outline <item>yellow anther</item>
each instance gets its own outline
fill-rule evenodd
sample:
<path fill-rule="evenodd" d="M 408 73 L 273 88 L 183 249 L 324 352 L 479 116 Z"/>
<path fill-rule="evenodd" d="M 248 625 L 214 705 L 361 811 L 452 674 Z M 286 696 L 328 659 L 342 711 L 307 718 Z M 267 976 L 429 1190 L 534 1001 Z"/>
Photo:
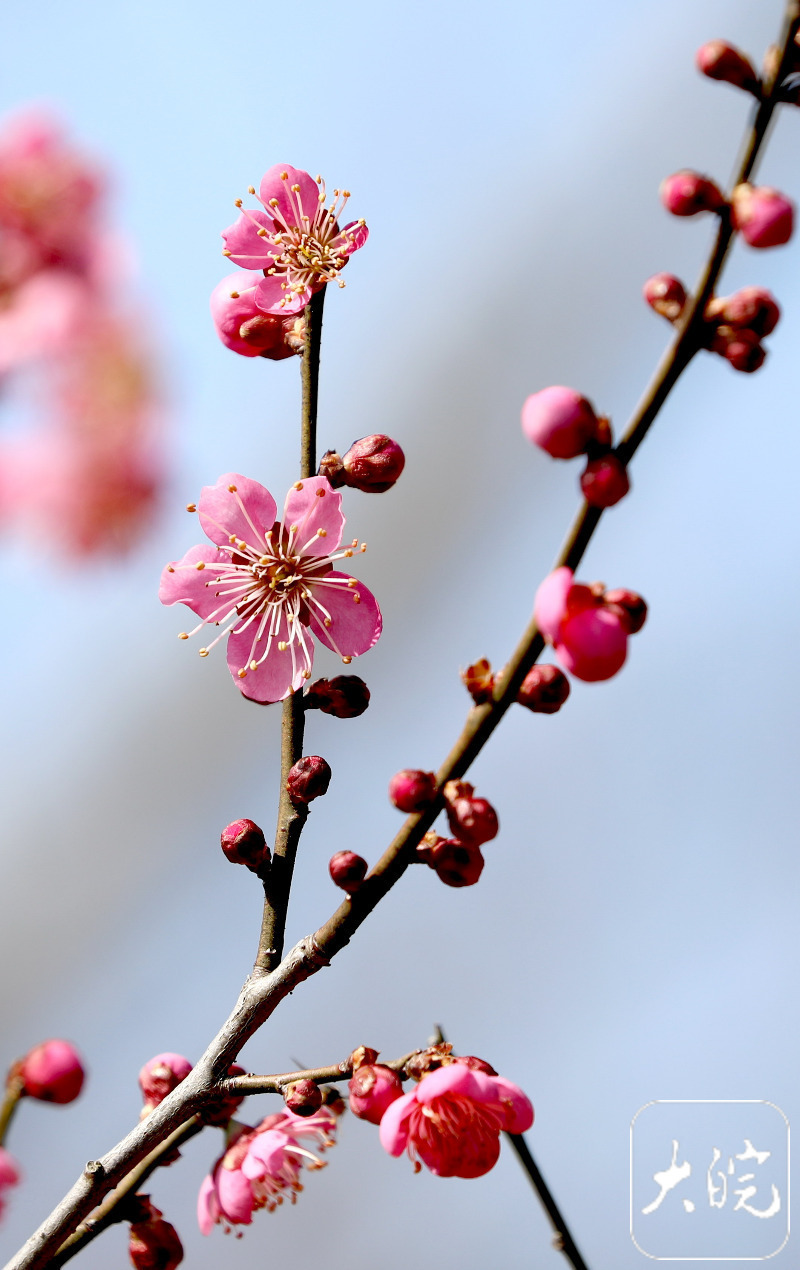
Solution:
<path fill-rule="evenodd" d="M 240 298 L 240 294 L 239 292 L 234 290 L 230 292 L 230 298 L 235 299 L 236 299 Z"/>
<path fill-rule="evenodd" d="M 342 280 L 339 280 L 337 285 L 340 289 L 344 289 L 346 287 L 346 283 Z"/>
<path fill-rule="evenodd" d="M 347 583 L 348 588 L 354 588 L 357 584 L 357 580 L 354 578 L 350 578 Z"/>
<path fill-rule="evenodd" d="M 184 632 L 180 632 L 178 636 L 179 640 L 185 640 L 189 638 L 188 633 Z"/>
<path fill-rule="evenodd" d="M 311 675 L 311 671 L 310 670 L 306 670 L 302 672 L 302 675 L 303 679 L 310 679 Z"/>
<path fill-rule="evenodd" d="M 238 673 L 238 677 L 242 679 L 245 677 L 247 673 L 246 669 L 242 668 L 236 673 Z"/>
<path fill-rule="evenodd" d="M 343 555 L 348 558 L 352 557 L 354 554 L 353 550 L 348 548 L 344 551 Z"/>
<path fill-rule="evenodd" d="M 270 557 L 265 555 L 259 558 L 259 564 L 263 566 L 267 566 L 270 562 Z"/>
<path fill-rule="evenodd" d="M 354 594 L 353 592 L 353 599 L 355 603 L 359 603 L 361 602 L 361 598 L 359 593 L 355 592 Z"/>
<path fill-rule="evenodd" d="M 232 544 L 236 542 L 236 538 L 235 534 L 229 534 L 228 539 L 229 543 Z"/>
<path fill-rule="evenodd" d="M 230 484 L 228 487 L 228 491 L 234 493 L 232 492 L 237 492 L 237 486 L 234 484 Z"/>
<path fill-rule="evenodd" d="M 255 659 L 250 662 L 250 666 L 249 668 L 254 671 L 258 668 L 258 663 Z"/>
<path fill-rule="evenodd" d="M 269 200 L 269 206 L 274 207 L 278 207 L 279 203 L 277 199 L 273 198 L 273 199 Z"/>
<path fill-rule="evenodd" d="M 170 565 L 167 566 L 167 571 L 171 573 L 174 573 L 175 571 L 174 567 Z"/>
<path fill-rule="evenodd" d="M 266 237 L 267 233 L 266 229 L 262 227 L 257 230 L 257 236 Z"/>
<path fill-rule="evenodd" d="M 196 504 L 192 503 L 187 503 L 186 508 L 187 512 L 194 513 L 197 509 Z"/>
<path fill-rule="evenodd" d="M 198 561 L 195 567 L 199 572 L 205 568 L 205 562 L 201 561 Z"/>
<path fill-rule="evenodd" d="M 352 656 L 345 656 L 343 657 L 342 658 L 342 662 L 347 665 L 351 664 L 352 660 Z"/>
<path fill-rule="evenodd" d="M 290 535 L 293 535 L 297 533 L 298 529 L 298 526 L 299 525 L 295 524 L 291 526 L 289 531 Z"/>
<path fill-rule="evenodd" d="M 239 208 L 243 207 L 242 206 L 242 198 L 238 198 L 234 200 L 234 205 Z"/>
<path fill-rule="evenodd" d="M 232 255 L 231 251 L 226 248 L 222 249 L 222 254 L 227 257 L 229 257 Z"/>
<path fill-rule="evenodd" d="M 332 623 L 332 619 L 328 618 L 325 618 L 323 622 L 324 626 L 328 629 L 330 627 Z"/>
<path fill-rule="evenodd" d="M 248 187 L 248 193 L 252 195 L 256 194 L 255 193 L 255 187 L 251 185 L 249 186 Z"/>
<path fill-rule="evenodd" d="M 302 490 L 303 486 L 303 482 L 299 481 L 294 484 L 293 488 L 297 490 Z"/>
<path fill-rule="evenodd" d="M 325 496 L 326 492 L 327 491 L 323 488 L 318 488 L 316 491 L 316 496 L 321 497 Z"/>
<path fill-rule="evenodd" d="M 236 545 L 241 549 L 246 549 L 247 543 L 242 539 L 236 540 Z"/>
<path fill-rule="evenodd" d="M 287 623 L 291 624 L 292 623 L 294 622 L 295 618 L 294 614 L 288 614 L 287 617 Z"/>
<path fill-rule="evenodd" d="M 367 548 L 367 544 L 366 543 L 362 543 L 360 548 L 360 552 L 362 553 L 366 552 Z"/>
<path fill-rule="evenodd" d="M 350 191 L 346 190 L 342 190 L 342 197 L 348 199 L 352 196 L 351 195 Z"/>
<path fill-rule="evenodd" d="M 201 648 L 199 651 L 199 655 L 202 657 L 207 657 L 209 654 L 209 650 L 206 648 Z"/>
<path fill-rule="evenodd" d="M 292 184 L 291 188 L 293 192 L 300 192 L 300 185 L 298 184 Z"/>
<path fill-rule="evenodd" d="M 317 536 L 323 538 L 327 536 L 327 530 L 320 528 L 317 532 Z"/>
<path fill-rule="evenodd" d="M 280 179 L 284 181 L 289 179 L 288 178 L 288 172 L 282 172 L 280 175 Z"/>
<path fill-rule="evenodd" d="M 280 652 L 286 651 L 288 646 L 287 642 L 283 641 L 279 641 L 277 646 Z"/>

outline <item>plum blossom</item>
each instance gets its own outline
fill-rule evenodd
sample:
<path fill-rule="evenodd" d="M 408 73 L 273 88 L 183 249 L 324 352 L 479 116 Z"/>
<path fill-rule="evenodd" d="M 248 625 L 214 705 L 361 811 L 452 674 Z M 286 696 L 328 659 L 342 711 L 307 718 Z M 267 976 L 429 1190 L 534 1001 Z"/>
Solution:
<path fill-rule="evenodd" d="M 552 643 L 559 658 L 568 671 L 580 679 L 591 682 L 608 679 L 620 670 L 626 658 L 628 630 L 620 615 L 604 602 L 602 585 L 591 587 L 573 582 L 573 572 L 564 566 L 552 572 L 539 586 L 535 599 L 534 614 L 542 634 Z"/>
<path fill-rule="evenodd" d="M 380 1122 L 380 1141 L 390 1155 L 399 1156 L 406 1150 L 411 1159 L 424 1165 L 437 1176 L 479 1177 L 488 1172 L 498 1160 L 500 1149 L 499 1132 L 523 1133 L 533 1124 L 533 1109 L 526 1095 L 510 1081 L 481 1069 L 489 1066 L 475 1059 L 458 1058 L 424 1075 L 415 1089 L 391 1102 Z"/>
<path fill-rule="evenodd" d="M 197 507 L 201 525 L 213 544 L 193 546 L 182 559 L 165 566 L 158 595 L 164 604 L 185 603 L 201 620 L 197 628 L 180 636 L 187 639 L 209 625 L 223 628 L 199 654 L 203 657 L 228 634 L 227 661 L 235 682 L 246 697 L 262 703 L 284 700 L 311 676 L 315 636 L 347 662 L 374 646 L 382 630 L 381 612 L 372 593 L 354 578 L 333 568 L 336 561 L 367 549 L 356 540 L 339 550 L 344 526 L 340 496 L 323 476 L 296 482 L 286 496 L 282 520 L 278 521 L 276 504 L 270 493 L 258 482 L 234 473 L 222 475 L 214 486 L 204 487 Z"/>
<path fill-rule="evenodd" d="M 345 284 L 339 277 L 351 254 L 366 243 L 368 231 L 364 220 L 350 222 L 340 229 L 339 219 L 350 197 L 347 190 L 334 190 L 332 199 L 328 204 L 325 181 L 288 165 L 276 164 L 263 177 L 257 197 L 264 210 L 245 209 L 235 223 L 221 234 L 225 242 L 224 255 L 245 270 L 262 270 L 265 275 L 256 288 L 255 299 L 259 308 L 268 313 L 290 314 L 299 312 L 316 292 L 335 279 L 342 288 Z"/>
<path fill-rule="evenodd" d="M 198 1198 L 198 1223 L 203 1234 L 208 1235 L 215 1224 L 240 1225 L 251 1224 L 253 1212 L 265 1207 L 271 1212 L 282 1202 L 287 1192 L 293 1203 L 302 1188 L 299 1178 L 303 1162 L 309 1170 L 322 1168 L 325 1164 L 313 1152 L 300 1145 L 300 1139 L 310 1139 L 320 1152 L 335 1143 L 336 1116 L 330 1108 L 323 1107 L 311 1116 L 300 1116 L 288 1111 L 268 1116 L 255 1128 L 246 1127 L 219 1159 L 201 1186 Z"/>

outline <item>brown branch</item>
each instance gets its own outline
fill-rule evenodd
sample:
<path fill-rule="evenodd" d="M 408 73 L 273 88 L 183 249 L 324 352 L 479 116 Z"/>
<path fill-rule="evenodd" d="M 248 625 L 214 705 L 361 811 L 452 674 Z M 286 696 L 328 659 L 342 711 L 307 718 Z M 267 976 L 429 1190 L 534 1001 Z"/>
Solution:
<path fill-rule="evenodd" d="M 189 1077 L 100 1161 L 90 1161 L 71 1190 L 7 1265 L 6 1270 L 43 1270 L 65 1237 L 115 1185 L 167 1135 L 211 1099 L 212 1091 L 244 1043 L 257 1031 L 288 993 L 324 966 L 341 950 L 414 858 L 414 849 L 440 810 L 441 804 L 408 818 L 357 893 L 345 900 L 317 933 L 300 941 L 273 970 L 265 960 L 245 984 L 233 1011 Z M 689 309 L 633 416 L 617 451 L 629 463 L 676 380 L 702 345 L 701 324 L 704 301 L 712 292 L 730 244 L 731 230 L 726 218 L 722 218 L 716 242 Z M 471 710 L 461 734 L 437 775 L 440 784 L 464 774 L 515 699 L 518 688 L 545 646 L 534 620 L 530 620 L 490 701 Z M 738 180 L 753 171 L 778 100 L 776 82 L 767 87 L 745 140 L 744 157 L 737 171 Z M 600 519 L 601 511 L 582 505 L 555 565 L 576 568 Z M 778 67 L 786 67 L 789 47 L 800 20 L 800 0 L 788 0 Z M 278 947 L 274 937 L 265 947 Z M 309 393 L 310 410 L 316 399 Z"/>
<path fill-rule="evenodd" d="M 214 1092 L 215 1097 L 222 1095 L 252 1095 L 266 1093 L 282 1092 L 286 1086 L 300 1079 L 309 1080 L 321 1084 L 349 1080 L 353 1074 L 353 1066 L 347 1060 L 330 1066 L 270 1075 L 249 1074 L 225 1079 L 218 1083 Z M 389 1060 L 381 1060 L 381 1065 L 399 1073 L 403 1071 L 411 1058 L 420 1051 L 414 1050 L 397 1059 Z"/>
<path fill-rule="evenodd" d="M 588 1270 L 565 1221 L 528 1147 L 524 1135 L 507 1133 L 505 1135 L 515 1151 L 521 1164 L 547 1213 L 554 1231 L 553 1245 L 558 1251 L 562 1251 L 575 1270 Z"/>
<path fill-rule="evenodd" d="M 3 1099 L 0 1105 L 0 1147 L 4 1143 L 9 1127 L 16 1111 L 23 1093 L 24 1083 L 21 1075 L 10 1074 L 6 1082 Z"/>

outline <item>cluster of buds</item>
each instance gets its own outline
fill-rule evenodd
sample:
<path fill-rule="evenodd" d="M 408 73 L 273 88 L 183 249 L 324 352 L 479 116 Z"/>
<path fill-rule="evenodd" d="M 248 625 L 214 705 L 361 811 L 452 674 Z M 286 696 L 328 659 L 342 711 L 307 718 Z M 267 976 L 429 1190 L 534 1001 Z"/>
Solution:
<path fill-rule="evenodd" d="M 322 456 L 319 467 L 319 474 L 327 477 L 333 489 L 345 486 L 369 493 L 382 493 L 392 488 L 399 478 L 405 466 L 405 456 L 398 443 L 384 434 L 372 434 L 354 442 L 342 457 L 331 449 Z"/>
<path fill-rule="evenodd" d="M 378 1126 L 384 1114 L 390 1104 L 402 1095 L 402 1082 L 397 1072 L 388 1066 L 376 1062 L 380 1051 L 361 1045 L 351 1055 L 346 1064 L 354 1073 L 348 1084 L 349 1106 L 356 1116 Z"/>
<path fill-rule="evenodd" d="M 529 440 L 554 458 L 567 459 L 587 455 L 587 464 L 580 479 L 582 493 L 589 504 L 599 508 L 607 508 L 616 504 L 629 492 L 630 484 L 626 468 L 612 447 L 612 434 L 608 418 L 597 415 L 588 399 L 573 389 L 562 386 L 551 386 L 527 397 L 522 410 L 522 431 Z"/>
<path fill-rule="evenodd" d="M 442 791 L 451 837 L 445 838 L 430 830 L 417 848 L 417 859 L 434 870 L 442 882 L 453 887 L 474 886 L 483 871 L 484 863 L 481 847 L 497 836 L 499 825 L 497 814 L 488 800 L 475 796 L 474 787 L 466 782 L 452 780 L 445 783 Z"/>
<path fill-rule="evenodd" d="M 750 373 L 760 368 L 767 355 L 761 341 L 774 330 L 780 317 L 780 308 L 771 293 L 763 288 L 753 286 L 742 289 L 730 297 L 714 297 L 708 302 L 704 314 L 706 329 L 706 347 L 726 359 L 735 370 Z M 687 303 L 686 291 L 679 279 L 663 272 L 648 279 L 643 291 L 645 300 L 657 312 L 672 322 L 678 322 Z"/>
<path fill-rule="evenodd" d="M 542 583 L 535 597 L 534 614 L 542 635 L 552 644 L 559 659 L 569 672 L 584 681 L 593 682 L 609 679 L 620 670 L 626 659 L 628 637 L 640 631 L 647 617 L 647 604 L 636 592 L 620 588 L 607 591 L 603 583 L 583 584 L 574 582 L 572 571 L 564 567 L 554 570 Z"/>
<path fill-rule="evenodd" d="M 661 201 L 668 212 L 679 217 L 689 217 L 705 212 L 729 214 L 731 225 L 751 247 L 762 249 L 782 245 L 789 241 L 793 230 L 794 209 L 791 200 L 772 187 L 758 187 L 746 182 L 736 185 L 728 201 L 713 180 L 687 168 L 665 178 L 660 187 Z"/>
<path fill-rule="evenodd" d="M 130 1261 L 136 1270 L 174 1270 L 183 1260 L 183 1246 L 173 1225 L 163 1219 L 163 1213 L 152 1204 L 148 1196 L 137 1194 L 127 1203 L 127 1218 L 130 1222 L 129 1251 Z"/>
<path fill-rule="evenodd" d="M 535 713 L 552 714 L 557 712 L 568 698 L 570 691 L 569 680 L 559 668 L 550 664 L 534 665 L 528 673 L 517 691 L 516 702 Z M 461 679 L 476 704 L 483 704 L 491 700 L 496 686 L 501 685 L 504 671 L 494 673 L 488 660 L 484 658 L 469 666 L 461 672 Z"/>

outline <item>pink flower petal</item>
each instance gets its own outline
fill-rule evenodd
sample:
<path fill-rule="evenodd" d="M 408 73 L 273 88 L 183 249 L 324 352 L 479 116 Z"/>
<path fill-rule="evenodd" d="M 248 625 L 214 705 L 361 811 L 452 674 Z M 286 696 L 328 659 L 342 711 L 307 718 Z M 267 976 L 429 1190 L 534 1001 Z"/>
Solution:
<path fill-rule="evenodd" d="M 269 1130 L 256 1135 L 251 1142 L 241 1167 L 242 1173 L 251 1180 L 263 1179 L 267 1174 L 277 1174 L 283 1163 L 283 1157 L 290 1142 L 288 1136 L 277 1130 Z"/>
<path fill-rule="evenodd" d="M 282 611 L 272 639 L 268 656 L 255 670 L 249 668 L 251 660 L 258 661 L 268 645 L 269 617 L 260 640 L 256 639 L 263 619 L 259 616 L 244 630 L 232 632 L 228 640 L 227 653 L 228 666 L 236 684 L 246 698 L 263 703 L 270 703 L 284 699 L 304 684 L 304 671 L 312 668 L 314 643 L 308 631 L 303 632 L 308 657 L 304 656 L 302 647 L 295 638 L 293 655 L 286 615 Z M 284 652 L 278 648 L 279 642 L 291 644 Z M 238 674 L 242 668 L 248 673 L 243 677 Z"/>
<path fill-rule="evenodd" d="M 388 1153 L 394 1156 L 400 1156 L 407 1147 L 409 1135 L 409 1120 L 416 1104 L 415 1090 L 396 1099 L 385 1111 L 380 1123 L 379 1136 L 381 1144 Z"/>
<path fill-rule="evenodd" d="M 434 1099 L 444 1094 L 457 1094 L 482 1103 L 491 1103 L 496 1101 L 492 1078 L 481 1072 L 475 1071 L 462 1064 L 454 1063 L 437 1069 L 423 1077 L 416 1090 L 417 1101 L 423 1105 L 431 1103 Z"/>
<path fill-rule="evenodd" d="M 319 202 L 320 188 L 310 174 L 286 164 L 276 164 L 269 169 L 262 179 L 259 191 L 261 201 L 268 207 L 271 199 L 276 199 L 278 203 L 277 211 L 281 213 L 289 226 L 303 229 L 302 214 L 313 220 Z M 300 207 L 298 207 L 298 195 L 290 189 L 295 185 L 299 185 L 299 199 Z M 287 179 L 281 180 L 282 173 L 287 173 Z"/>
<path fill-rule="evenodd" d="M 301 311 L 306 305 L 311 297 L 312 291 L 308 288 L 299 292 L 291 291 L 286 287 L 285 274 L 264 277 L 257 287 L 255 294 L 256 303 L 263 312 L 289 315 Z"/>
<path fill-rule="evenodd" d="M 338 253 L 348 256 L 364 245 L 367 240 L 369 231 L 367 226 L 355 221 L 344 226 L 335 240 L 335 246 Z"/>
<path fill-rule="evenodd" d="M 493 1081 L 496 1095 L 502 1103 L 506 1113 L 506 1122 L 504 1127 L 507 1132 L 518 1134 L 527 1131 L 533 1123 L 534 1113 L 532 1105 L 523 1091 L 510 1081 L 502 1077 L 494 1077 Z"/>
<path fill-rule="evenodd" d="M 355 587 L 342 586 L 338 580 L 347 580 L 349 575 L 334 570 L 308 586 L 313 598 L 328 611 L 331 621 L 330 627 L 325 627 L 323 615 L 315 604 L 309 604 L 310 629 L 326 646 L 341 656 L 355 656 L 364 653 L 376 643 L 382 631 L 382 616 L 376 600 L 367 587 L 356 581 Z"/>
<path fill-rule="evenodd" d="M 584 610 L 562 624 L 560 641 L 556 645 L 556 652 L 564 667 L 578 678 L 588 682 L 594 682 L 608 679 L 618 672 L 626 660 L 627 636 L 618 617 L 607 609 L 599 607 Z"/>
<path fill-rule="evenodd" d="M 164 605 L 184 603 L 201 618 L 209 618 L 225 604 L 226 597 L 218 597 L 214 585 L 216 578 L 214 567 L 219 565 L 228 566 L 229 557 L 214 547 L 207 544 L 199 544 L 191 548 L 180 561 L 171 562 L 163 571 L 159 588 L 159 598 Z M 202 562 L 211 567 L 200 570 L 195 566 Z M 229 601 L 226 607 L 221 608 L 223 617 L 231 606 Z"/>
<path fill-rule="evenodd" d="M 537 590 L 534 605 L 534 615 L 540 630 L 545 637 L 554 643 L 558 640 L 560 625 L 565 612 L 567 597 L 573 581 L 573 572 L 564 566 L 555 570 L 544 579 Z"/>
<path fill-rule="evenodd" d="M 341 540 L 345 519 L 341 511 L 342 496 L 338 491 L 334 491 L 325 477 L 315 476 L 296 483 L 288 492 L 284 508 L 284 525 L 287 529 L 297 524 L 297 532 L 293 540 L 298 555 L 327 555 L 337 550 Z M 316 537 L 318 529 L 325 531 L 322 537 Z"/>
<path fill-rule="evenodd" d="M 273 527 L 277 513 L 277 506 L 271 495 L 260 483 L 235 473 L 226 473 L 219 478 L 214 486 L 209 486 L 202 489 L 198 505 L 200 522 L 204 531 L 213 542 L 228 546 L 231 534 L 263 552 L 265 546 L 264 533 Z"/>
<path fill-rule="evenodd" d="M 217 1194 L 222 1215 L 232 1222 L 239 1224 L 251 1224 L 254 1201 L 252 1189 L 249 1182 L 243 1175 L 240 1169 L 230 1169 L 220 1166 L 216 1173 Z"/>
<path fill-rule="evenodd" d="M 234 263 L 247 270 L 259 270 L 271 267 L 281 254 L 281 249 L 270 242 L 268 237 L 259 235 L 258 228 L 265 228 L 269 234 L 274 232 L 274 221 L 264 212 L 258 209 L 242 213 L 232 225 L 222 232 L 229 259 Z"/>
<path fill-rule="evenodd" d="M 220 1215 L 220 1209 L 217 1197 L 213 1176 L 209 1175 L 204 1178 L 198 1195 L 197 1212 L 198 1224 L 201 1231 L 205 1236 L 209 1236 Z"/>

